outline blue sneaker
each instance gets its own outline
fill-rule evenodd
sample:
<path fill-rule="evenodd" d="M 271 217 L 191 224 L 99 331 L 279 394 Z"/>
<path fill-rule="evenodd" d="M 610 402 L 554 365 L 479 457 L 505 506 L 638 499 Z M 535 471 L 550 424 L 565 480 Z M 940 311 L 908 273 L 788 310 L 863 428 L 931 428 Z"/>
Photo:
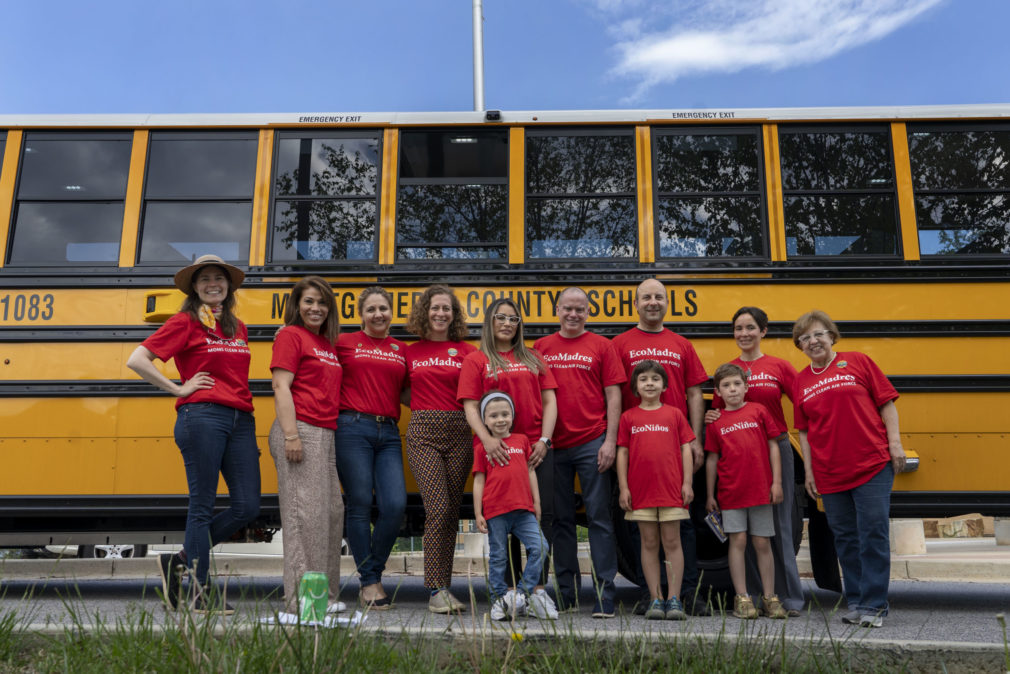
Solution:
<path fill-rule="evenodd" d="M 665 601 L 658 599 L 653 599 L 645 613 L 645 618 L 649 620 L 664 620 L 666 616 Z"/>
<path fill-rule="evenodd" d="M 672 598 L 665 601 L 664 604 L 664 616 L 666 620 L 685 620 L 687 615 L 681 602 L 678 598 Z"/>
<path fill-rule="evenodd" d="M 607 618 L 611 618 L 615 617 L 615 609 L 613 601 L 605 599 L 601 600 L 597 600 L 592 611 L 592 617 L 600 619 Z"/>

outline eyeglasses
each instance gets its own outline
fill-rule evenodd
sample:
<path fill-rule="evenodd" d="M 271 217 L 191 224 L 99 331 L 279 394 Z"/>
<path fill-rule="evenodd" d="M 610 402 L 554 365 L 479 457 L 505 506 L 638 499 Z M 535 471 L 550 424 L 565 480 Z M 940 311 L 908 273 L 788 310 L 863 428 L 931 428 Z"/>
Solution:
<path fill-rule="evenodd" d="M 514 325 L 520 323 L 521 319 L 519 316 L 511 315 L 507 315 L 502 313 L 498 313 L 493 315 L 494 320 L 504 323 L 508 323 Z"/>
<path fill-rule="evenodd" d="M 818 330 L 806 335 L 800 336 L 797 341 L 802 345 L 804 345 L 811 341 L 811 339 L 815 339 L 819 340 L 831 334 L 829 331 L 823 330 Z"/>

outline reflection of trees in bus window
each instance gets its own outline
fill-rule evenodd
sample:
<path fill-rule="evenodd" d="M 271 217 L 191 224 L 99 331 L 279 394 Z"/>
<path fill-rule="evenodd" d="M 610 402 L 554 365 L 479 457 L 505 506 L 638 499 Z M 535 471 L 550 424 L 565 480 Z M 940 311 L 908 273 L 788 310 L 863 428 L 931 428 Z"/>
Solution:
<path fill-rule="evenodd" d="M 275 195 L 271 255 L 272 262 L 367 260 L 375 260 L 380 152 L 379 135 L 372 131 L 358 132 L 330 132 L 308 136 L 303 132 L 294 132 L 278 139 L 274 186 Z"/>
<path fill-rule="evenodd" d="M 8 263 L 15 265 L 114 265 L 118 263 L 125 197 L 131 150 L 131 133 L 84 133 L 30 132 L 25 135 Z"/>
<path fill-rule="evenodd" d="M 959 126 L 943 125 L 908 125 L 908 137 L 921 255 L 1005 255 L 1010 253 L 1010 124 L 976 124 Z"/>
<path fill-rule="evenodd" d="M 762 158 L 758 128 L 707 130 L 654 130 L 653 141 L 656 233 L 659 257 L 700 258 L 727 257 L 757 257 L 765 255 L 765 220 L 762 193 Z"/>
<path fill-rule="evenodd" d="M 899 253 L 897 207 L 889 128 L 884 126 L 818 127 L 795 127 L 783 126 L 779 129 L 781 168 L 787 256 L 850 256 L 895 255 Z"/>
<path fill-rule="evenodd" d="M 255 173 L 258 142 L 255 132 L 151 132 L 138 257 L 139 264 L 178 265 L 205 254 L 215 254 L 232 263 L 248 264 Z"/>
<path fill-rule="evenodd" d="M 404 185 L 400 188 L 397 215 L 397 238 L 401 257 L 413 259 L 472 258 L 488 257 L 503 258 L 508 254 L 502 241 L 507 225 L 507 187 L 503 185 Z M 445 242 L 444 246 L 438 246 L 438 242 Z"/>
<path fill-rule="evenodd" d="M 552 133 L 547 131 L 528 134 L 526 141 L 526 231 L 527 255 L 532 258 L 570 257 L 593 258 L 628 258 L 637 255 L 636 160 L 634 138 L 629 130 L 609 133 Z"/>
<path fill-rule="evenodd" d="M 398 259 L 423 260 L 507 258 L 507 206 L 508 136 L 505 130 L 455 128 L 448 130 L 405 130 L 400 135 L 399 184 L 397 195 L 396 254 Z"/>

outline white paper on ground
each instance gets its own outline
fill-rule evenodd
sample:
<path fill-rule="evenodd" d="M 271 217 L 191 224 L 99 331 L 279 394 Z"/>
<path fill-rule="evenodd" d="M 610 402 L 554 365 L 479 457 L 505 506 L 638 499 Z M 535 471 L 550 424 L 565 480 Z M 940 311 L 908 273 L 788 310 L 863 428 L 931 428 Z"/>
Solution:
<path fill-rule="evenodd" d="M 359 611 L 355 611 L 352 616 L 345 616 L 329 615 L 322 621 L 307 621 L 300 624 L 307 626 L 312 626 L 329 628 L 344 627 L 355 627 L 365 622 L 366 616 Z M 298 614 L 280 612 L 273 616 L 269 616 L 260 618 L 259 622 L 267 624 L 296 625 L 300 623 Z"/>

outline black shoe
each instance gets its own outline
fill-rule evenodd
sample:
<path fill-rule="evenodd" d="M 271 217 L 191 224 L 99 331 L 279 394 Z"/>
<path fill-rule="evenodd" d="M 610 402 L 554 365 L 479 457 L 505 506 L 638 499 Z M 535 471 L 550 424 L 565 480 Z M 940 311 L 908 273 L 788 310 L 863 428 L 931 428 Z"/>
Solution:
<path fill-rule="evenodd" d="M 682 598 L 683 605 L 685 610 L 689 615 L 699 617 L 707 617 L 713 615 L 707 602 L 699 596 L 695 596 L 693 592 L 690 594 L 685 594 Z"/>
<path fill-rule="evenodd" d="M 651 593 L 648 589 L 644 589 L 638 600 L 635 604 L 632 610 L 633 614 L 638 615 L 644 615 L 651 605 L 652 603 L 652 598 Z"/>
<path fill-rule="evenodd" d="M 164 599 L 171 610 L 175 610 L 179 603 L 181 587 L 181 574 L 185 571 L 185 566 L 180 556 L 176 553 L 164 553 L 159 555 L 158 561 Z"/>

